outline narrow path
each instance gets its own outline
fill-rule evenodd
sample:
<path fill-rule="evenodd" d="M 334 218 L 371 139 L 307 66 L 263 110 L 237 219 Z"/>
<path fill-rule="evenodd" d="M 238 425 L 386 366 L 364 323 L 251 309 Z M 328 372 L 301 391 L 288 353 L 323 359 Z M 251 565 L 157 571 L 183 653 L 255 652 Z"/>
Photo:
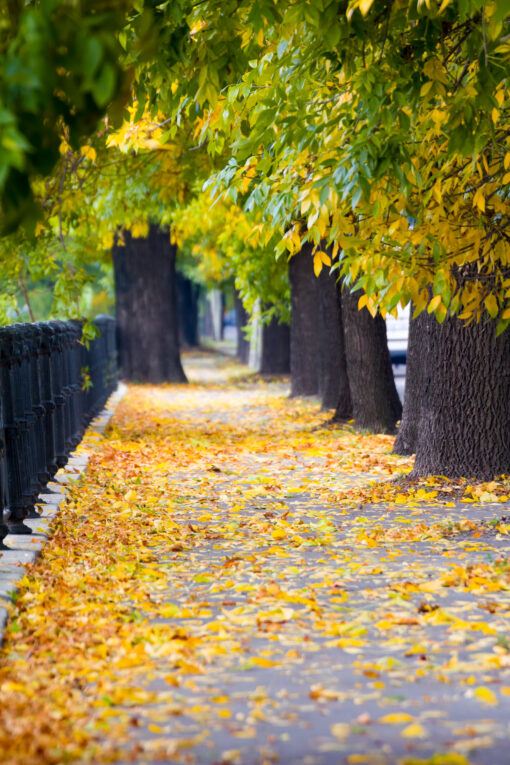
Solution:
<path fill-rule="evenodd" d="M 313 403 L 288 399 L 285 384 L 248 379 L 232 360 L 206 353 L 187 356 L 191 386 L 133 386 L 116 414 L 114 425 L 81 484 L 74 488 L 42 557 L 25 578 L 10 623 L 0 669 L 0 749 L 3 763 L 116 762 L 266 765 L 279 762 L 299 765 L 363 763 L 374 765 L 505 765 L 510 734 L 510 576 L 504 505 L 439 504 L 431 494 L 423 503 L 359 506 L 348 490 L 408 470 L 409 462 L 390 455 L 392 438 L 332 429 Z"/>

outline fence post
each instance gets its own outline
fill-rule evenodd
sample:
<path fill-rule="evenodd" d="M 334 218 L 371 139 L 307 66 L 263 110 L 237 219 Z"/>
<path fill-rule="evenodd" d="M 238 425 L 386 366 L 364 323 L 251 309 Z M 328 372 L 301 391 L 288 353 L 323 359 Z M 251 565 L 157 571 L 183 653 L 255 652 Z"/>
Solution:
<path fill-rule="evenodd" d="M 108 381 L 108 393 L 111 394 L 116 389 L 118 382 L 117 354 L 116 345 L 116 325 L 115 320 L 111 317 L 106 317 L 107 319 L 106 335 L 107 339 L 107 359 Z"/>
<path fill-rule="evenodd" d="M 54 352 L 52 355 L 52 365 L 54 373 L 52 378 L 53 390 L 53 399 L 56 405 L 55 418 L 56 463 L 59 469 L 64 467 L 67 462 L 67 456 L 65 448 L 65 397 L 63 387 L 63 329 L 62 322 L 58 321 L 53 321 L 49 323 L 54 331 Z"/>
<path fill-rule="evenodd" d="M 85 429 L 84 424 L 83 397 L 81 367 L 82 350 L 84 346 L 81 341 L 83 325 L 81 321 L 74 320 L 69 322 L 72 328 L 74 337 L 71 358 L 71 363 L 73 386 L 74 432 L 74 448 L 78 445 L 83 437 Z"/>
<path fill-rule="evenodd" d="M 56 441 L 55 436 L 56 404 L 53 397 L 54 393 L 53 378 L 55 374 L 52 357 L 55 352 L 55 331 L 49 322 L 41 322 L 39 326 L 41 330 L 41 356 L 40 360 L 41 382 L 41 397 L 44 410 L 43 422 L 46 470 L 50 481 L 59 469 L 56 461 Z"/>
<path fill-rule="evenodd" d="M 4 418 L 3 392 L 3 377 L 0 370 L 0 466 L 0 549 L 8 549 L 3 541 L 9 532 L 6 522 L 9 516 L 8 501 L 7 471 L 6 456 L 6 446 L 4 426 L 5 421 Z M 2 364 L 2 354 L 1 337 L 0 340 L 0 367 Z"/>
<path fill-rule="evenodd" d="M 32 404 L 33 424 L 32 440 L 34 444 L 35 455 L 36 479 L 38 486 L 37 494 L 46 486 L 50 477 L 46 465 L 46 454 L 43 421 L 45 408 L 42 402 L 41 387 L 41 373 L 40 368 L 42 332 L 37 323 L 26 325 L 28 337 L 29 356 L 28 360 L 30 377 L 28 381 L 29 385 Z"/>
<path fill-rule="evenodd" d="M 35 503 L 41 488 L 37 473 L 37 448 L 35 427 L 36 416 L 33 410 L 31 383 L 31 375 L 32 357 L 34 350 L 34 339 L 29 324 L 14 324 L 13 328 L 20 343 L 21 355 L 20 354 L 21 364 L 13 366 L 17 380 L 17 388 L 16 393 L 20 392 L 21 396 L 20 409 L 20 421 L 23 425 L 26 442 L 26 461 L 25 488 L 24 492 L 27 502 L 26 506 L 27 510 L 25 517 L 35 517 Z"/>
<path fill-rule="evenodd" d="M 6 522 L 9 516 L 8 501 L 7 473 L 6 454 L 6 445 L 4 427 L 3 408 L 1 398 L 0 399 L 0 549 L 8 549 L 3 541 L 9 532 Z M 1 382 L 0 380 L 0 391 L 2 391 Z"/>
<path fill-rule="evenodd" d="M 30 534 L 31 530 L 23 523 L 33 505 L 32 499 L 28 492 L 29 472 L 27 424 L 24 418 L 24 404 L 19 372 L 22 363 L 23 341 L 19 330 L 14 326 L 0 328 L 0 352 L 2 387 L 4 410 L 4 429 L 6 450 L 8 510 L 6 514 L 9 531 L 13 533 Z"/>

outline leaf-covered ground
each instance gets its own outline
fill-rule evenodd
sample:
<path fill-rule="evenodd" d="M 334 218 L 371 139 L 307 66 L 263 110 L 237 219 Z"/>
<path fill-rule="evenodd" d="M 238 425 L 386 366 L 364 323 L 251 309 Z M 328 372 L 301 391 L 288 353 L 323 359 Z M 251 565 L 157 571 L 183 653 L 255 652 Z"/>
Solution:
<path fill-rule="evenodd" d="M 191 386 L 131 387 L 81 485 L 74 487 L 40 560 L 25 576 L 12 614 L 0 665 L 0 748 L 2 764 L 24 765 L 73 762 L 253 764 L 292 763 L 299 765 L 365 763 L 376 765 L 496 765 L 508 763 L 510 724 L 510 570 L 508 555 L 509 512 L 504 481 L 482 486 L 387 484 L 410 469 L 410 462 L 390 454 L 392 439 L 330 428 L 314 403 L 288 399 L 286 385 L 234 377 L 242 371 L 228 360 L 197 353 L 186 360 Z"/>

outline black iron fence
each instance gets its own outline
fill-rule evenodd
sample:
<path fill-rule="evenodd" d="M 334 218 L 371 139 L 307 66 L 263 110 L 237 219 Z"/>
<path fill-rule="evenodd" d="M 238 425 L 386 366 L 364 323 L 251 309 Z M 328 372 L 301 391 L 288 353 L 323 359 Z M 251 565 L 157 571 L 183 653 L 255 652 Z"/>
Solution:
<path fill-rule="evenodd" d="M 0 514 L 0 546 L 4 546 L 2 541 L 8 533 L 25 534 L 33 533 L 24 520 L 38 517 L 36 502 L 48 483 L 67 462 L 71 451 L 78 445 L 89 423 L 102 409 L 108 397 L 117 385 L 117 368 L 114 318 L 99 315 L 95 321 L 100 334 L 87 345 L 81 343 L 82 325 L 79 321 L 53 321 L 29 324 L 16 324 L 0 328 Z"/>

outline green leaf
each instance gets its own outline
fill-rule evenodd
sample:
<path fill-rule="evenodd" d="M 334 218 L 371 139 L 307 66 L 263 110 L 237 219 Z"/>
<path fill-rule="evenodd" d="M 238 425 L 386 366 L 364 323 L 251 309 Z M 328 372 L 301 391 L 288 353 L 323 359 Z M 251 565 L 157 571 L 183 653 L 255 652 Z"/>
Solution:
<path fill-rule="evenodd" d="M 112 99 L 115 91 L 117 80 L 117 74 L 113 66 L 107 62 L 102 67 L 99 75 L 94 82 L 91 89 L 95 101 L 98 106 L 103 107 L 107 105 Z"/>
<path fill-rule="evenodd" d="M 85 70 L 90 78 L 93 79 L 102 58 L 103 52 L 101 44 L 97 37 L 88 37 L 85 42 L 83 49 L 82 60 L 84 70 Z"/>

